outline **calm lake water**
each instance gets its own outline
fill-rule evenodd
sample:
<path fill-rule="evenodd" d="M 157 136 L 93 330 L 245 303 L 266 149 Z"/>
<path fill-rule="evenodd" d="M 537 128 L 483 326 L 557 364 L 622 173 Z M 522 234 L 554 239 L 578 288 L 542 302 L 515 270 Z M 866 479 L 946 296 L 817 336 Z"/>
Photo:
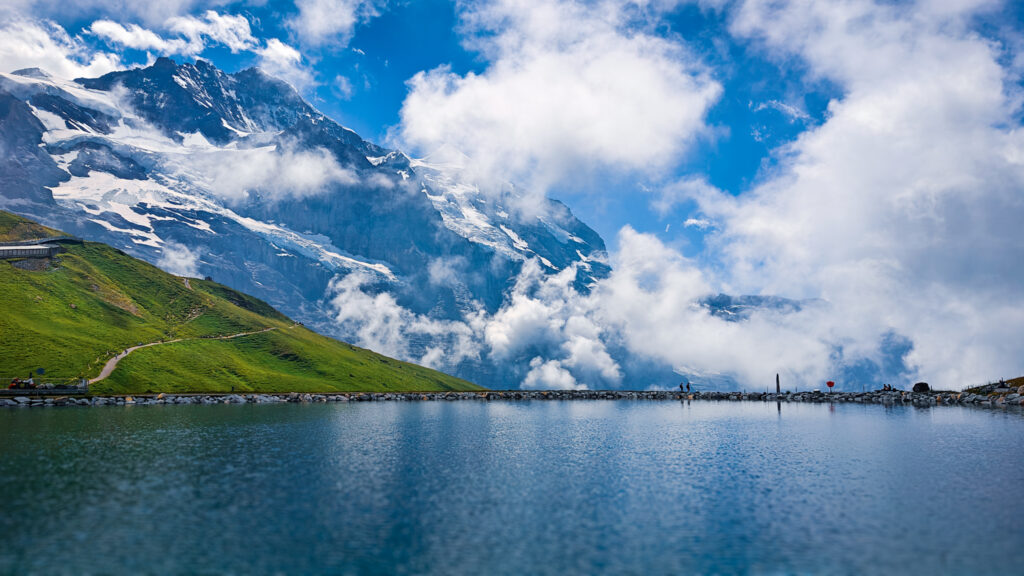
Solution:
<path fill-rule="evenodd" d="M 1020 574 L 1024 540 L 1024 418 L 1018 413 L 957 408 L 801 405 L 746 403 L 609 401 L 533 402 L 311 404 L 22 409 L 0 411 L 1 573 L 229 573 L 536 574 L 817 573 Z"/>

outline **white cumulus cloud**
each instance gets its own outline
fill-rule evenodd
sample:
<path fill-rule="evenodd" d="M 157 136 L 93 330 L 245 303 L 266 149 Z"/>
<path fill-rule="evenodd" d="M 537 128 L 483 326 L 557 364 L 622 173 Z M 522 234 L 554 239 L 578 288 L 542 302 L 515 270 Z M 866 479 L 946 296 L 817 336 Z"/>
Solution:
<path fill-rule="evenodd" d="M 468 155 L 476 178 L 493 182 L 512 181 L 540 193 L 555 183 L 584 176 L 591 170 L 658 171 L 675 165 L 694 140 L 705 131 L 704 115 L 722 92 L 718 83 L 711 79 L 702 64 L 678 42 L 631 28 L 626 11 L 610 2 L 595 5 L 559 0 L 497 0 L 461 5 L 467 46 L 480 52 L 489 62 L 484 72 L 459 75 L 445 65 L 416 75 L 409 82 L 409 93 L 402 107 L 398 137 L 407 145 L 425 154 L 452 148 Z"/>
<path fill-rule="evenodd" d="M 1018 304 L 1024 297 L 1024 241 L 1015 231 L 1024 217 L 1024 135 L 1019 122 L 1021 91 L 999 45 L 972 31 L 972 19 L 992 2 L 918 2 L 907 5 L 859 0 L 830 3 L 752 0 L 739 4 L 731 26 L 733 33 L 779 61 L 798 57 L 807 63 L 811 76 L 831 80 L 843 93 L 829 104 L 826 122 L 805 132 L 785 150 L 778 174 L 739 197 L 710 193 L 696 195 L 703 210 L 720 228 L 710 241 L 728 274 L 725 282 L 737 290 L 825 298 L 832 310 L 812 332 L 829 331 L 847 352 L 866 353 L 889 332 L 909 338 L 914 347 L 906 359 L 921 377 L 951 388 L 1024 371 L 1018 342 L 1024 341 L 1024 310 Z"/>
<path fill-rule="evenodd" d="M 561 366 L 560 362 L 556 360 L 543 361 L 541 357 L 535 357 L 529 362 L 530 369 L 521 386 L 527 389 L 544 389 L 563 390 L 586 389 L 587 387 L 578 383 L 570 372 Z"/>

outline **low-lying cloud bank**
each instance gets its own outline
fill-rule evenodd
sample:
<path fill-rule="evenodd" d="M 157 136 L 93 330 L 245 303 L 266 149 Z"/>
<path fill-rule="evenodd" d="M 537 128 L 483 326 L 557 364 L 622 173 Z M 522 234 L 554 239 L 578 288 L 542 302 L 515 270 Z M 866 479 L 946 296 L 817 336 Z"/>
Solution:
<path fill-rule="evenodd" d="M 753 310 L 741 321 L 732 321 L 705 303 L 714 288 L 699 268 L 653 236 L 624 229 L 619 238 L 621 249 L 613 260 L 614 272 L 586 295 L 574 290 L 575 267 L 547 276 L 536 261 L 528 261 L 502 307 L 492 315 L 477 309 L 461 320 L 434 320 L 402 308 L 390 294 L 370 291 L 371 278 L 352 273 L 333 282 L 330 303 L 341 331 L 369 348 L 439 368 L 451 368 L 468 359 L 481 359 L 499 364 L 518 375 L 518 384 L 525 388 L 598 388 L 674 386 L 681 375 L 708 386 L 726 383 L 759 389 L 779 371 L 789 382 L 816 383 L 863 362 L 875 366 L 871 378 L 884 374 L 886 343 L 840 355 L 845 343 L 827 321 L 834 310 L 826 302 L 785 309 L 767 307 Z M 430 341 L 429 350 L 417 356 L 416 342 Z"/>

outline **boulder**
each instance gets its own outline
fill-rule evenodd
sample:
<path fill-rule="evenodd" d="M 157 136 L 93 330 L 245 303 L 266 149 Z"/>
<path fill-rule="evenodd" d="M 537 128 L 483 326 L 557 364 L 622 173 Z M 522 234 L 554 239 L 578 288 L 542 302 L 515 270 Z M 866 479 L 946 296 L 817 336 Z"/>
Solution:
<path fill-rule="evenodd" d="M 929 385 L 925 382 L 919 382 L 914 384 L 912 391 L 916 393 L 925 393 L 930 391 Z"/>

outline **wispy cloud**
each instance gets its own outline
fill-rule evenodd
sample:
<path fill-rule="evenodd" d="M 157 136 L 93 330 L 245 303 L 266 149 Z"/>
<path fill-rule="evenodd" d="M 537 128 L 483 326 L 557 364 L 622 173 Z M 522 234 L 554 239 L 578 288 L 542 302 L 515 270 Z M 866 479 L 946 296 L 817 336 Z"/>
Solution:
<path fill-rule="evenodd" d="M 319 47 L 324 46 L 344 47 L 348 45 L 358 24 L 378 15 L 380 7 L 386 3 L 382 0 L 296 0 L 297 14 L 288 19 L 286 24 L 297 36 L 303 46 Z"/>
<path fill-rule="evenodd" d="M 330 151 L 323 148 L 307 149 L 288 142 L 278 145 L 247 149 L 224 149 L 212 147 L 190 150 L 182 165 L 199 178 L 206 188 L 229 203 L 238 203 L 257 195 L 265 201 L 273 202 L 280 199 L 302 197 L 320 194 L 335 186 L 352 186 L 360 183 L 359 177 L 352 169 L 342 166 Z"/>
<path fill-rule="evenodd" d="M 169 19 L 165 25 L 170 31 L 181 35 L 188 39 L 192 45 L 200 45 L 205 41 L 226 46 L 234 53 L 251 50 L 258 46 L 258 41 L 253 37 L 248 20 L 242 15 L 221 14 L 212 10 L 208 10 L 201 16 L 180 16 Z"/>
<path fill-rule="evenodd" d="M 96 76 L 122 68 L 121 59 L 117 54 L 93 50 L 87 46 L 78 38 L 70 36 L 62 27 L 51 21 L 14 18 L 0 26 L 0 65 L 5 73 L 26 67 L 38 67 L 58 76 L 68 78 L 87 76 Z"/>
<path fill-rule="evenodd" d="M 313 70 L 303 62 L 301 52 L 275 38 L 267 39 L 266 45 L 255 50 L 259 57 L 260 67 L 269 74 L 284 80 L 300 91 L 307 91 L 317 85 Z"/>
<path fill-rule="evenodd" d="M 164 55 L 179 55 L 194 56 L 200 54 L 210 45 L 223 45 L 233 52 L 248 51 L 256 49 L 259 43 L 253 36 L 248 20 L 244 16 L 223 14 L 211 10 L 206 12 L 201 16 L 178 16 L 168 19 L 164 24 L 170 35 L 165 37 L 154 31 L 133 23 L 122 24 L 112 20 L 98 20 L 92 23 L 88 29 L 90 33 L 111 43 L 133 49 L 151 51 Z"/>
<path fill-rule="evenodd" d="M 752 107 L 754 111 L 774 110 L 782 114 L 788 118 L 790 122 L 801 121 L 806 121 L 810 120 L 809 114 L 805 111 L 792 105 L 776 100 L 769 100 Z"/>
<path fill-rule="evenodd" d="M 160 54 L 194 54 L 202 51 L 205 47 L 204 43 L 192 44 L 186 39 L 166 39 L 154 32 L 135 24 L 124 25 L 110 20 L 97 20 L 90 25 L 89 32 L 114 44 L 132 49 L 156 52 Z"/>
<path fill-rule="evenodd" d="M 184 245 L 174 242 L 168 241 L 161 247 L 161 255 L 157 262 L 157 266 L 169 273 L 180 276 L 195 277 L 199 274 L 198 268 L 199 256 L 196 252 Z"/>

